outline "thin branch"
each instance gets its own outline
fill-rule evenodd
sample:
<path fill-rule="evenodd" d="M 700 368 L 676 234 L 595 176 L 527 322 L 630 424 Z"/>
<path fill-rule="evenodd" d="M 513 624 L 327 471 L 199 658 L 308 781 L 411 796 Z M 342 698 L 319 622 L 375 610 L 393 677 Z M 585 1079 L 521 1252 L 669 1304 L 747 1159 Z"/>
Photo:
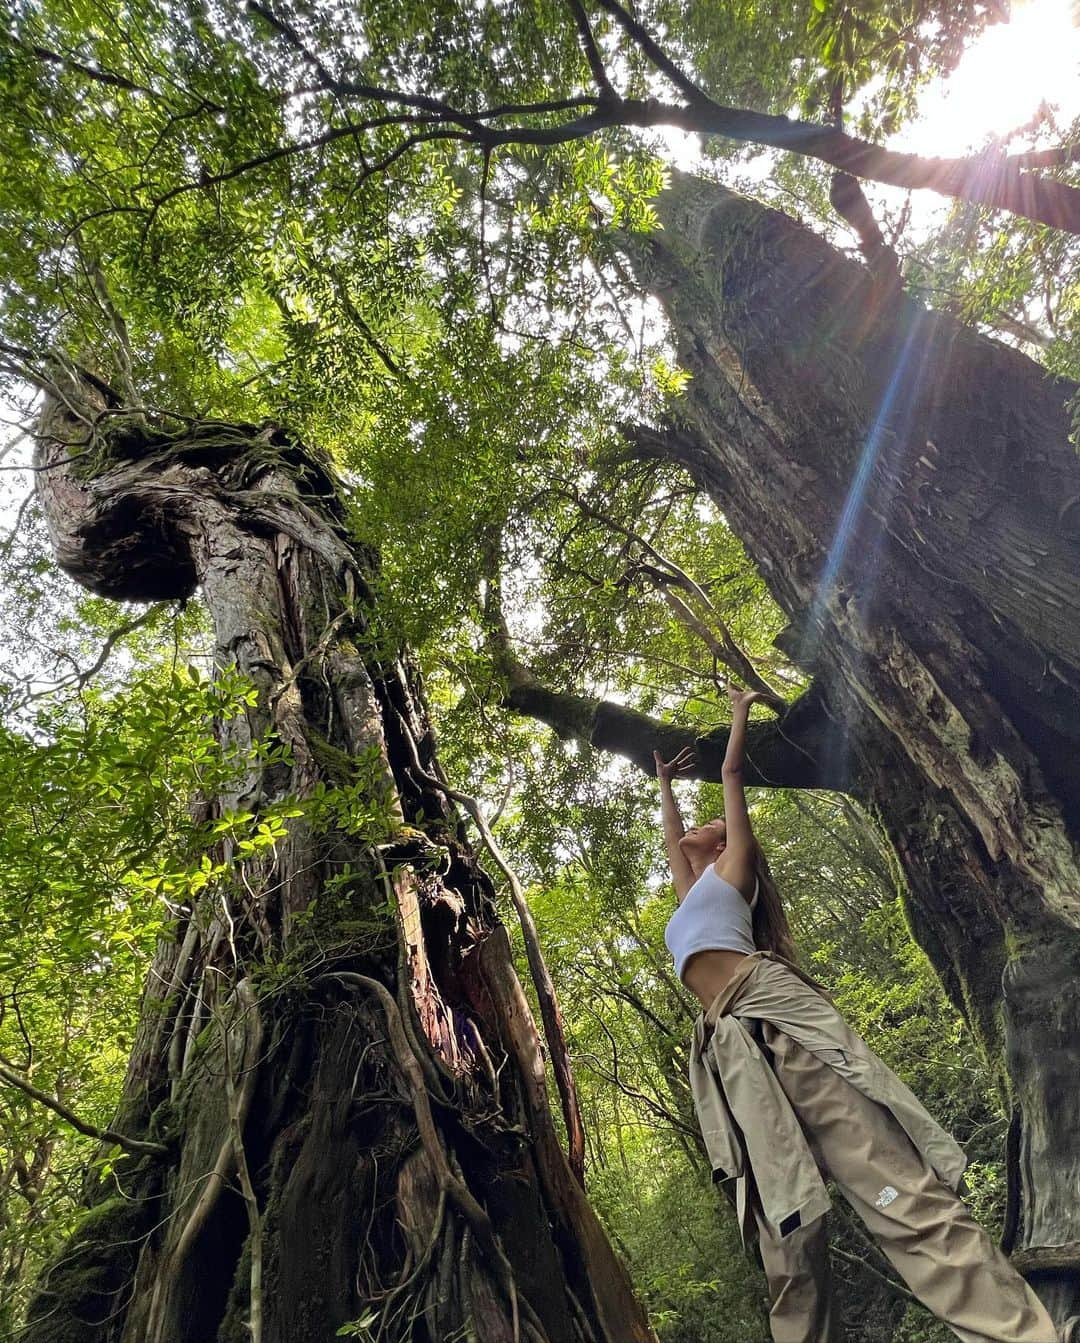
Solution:
<path fill-rule="evenodd" d="M 44 62 L 57 65 L 65 69 L 75 71 L 94 81 L 112 87 L 143 94 L 153 97 L 158 96 L 153 90 L 114 73 L 84 64 L 67 55 L 53 51 L 42 46 L 25 44 L 17 38 L 11 39 L 13 45 L 33 55 Z"/>
<path fill-rule="evenodd" d="M 203 173 L 197 180 L 181 183 L 153 201 L 148 226 L 161 208 L 174 199 L 195 190 L 203 190 L 223 183 L 261 167 L 322 147 L 339 139 L 354 135 L 356 128 L 352 126 L 332 128 L 320 135 L 307 140 L 277 146 L 273 149 L 233 165 L 217 173 Z"/>
<path fill-rule="evenodd" d="M 600 99 L 594 96 L 581 95 L 575 97 L 524 104 L 514 103 L 498 104 L 475 114 L 475 119 L 479 121 L 491 120 L 513 115 L 543 115 L 563 111 L 594 109 L 600 105 Z"/>
<path fill-rule="evenodd" d="M 255 0 L 248 0 L 247 9 L 260 17 L 286 39 L 287 43 L 302 55 L 305 60 L 313 67 L 326 88 L 330 88 L 334 82 L 334 77 L 317 56 L 309 50 L 297 31 L 287 20 L 277 15 Z"/>
<path fill-rule="evenodd" d="M 150 606 L 142 613 L 112 630 L 106 638 L 98 655 L 90 667 L 84 670 L 77 669 L 75 674 L 49 686 L 46 690 L 35 692 L 29 697 L 31 700 L 43 698 L 74 686 L 83 689 L 104 666 L 119 641 L 148 623 L 157 612 L 157 603 Z M 67 458 L 62 464 L 66 464 L 71 460 Z"/>
<path fill-rule="evenodd" d="M 445 100 L 422 94 L 411 94 L 359 81 L 338 79 L 306 48 L 295 29 L 257 0 L 247 0 L 246 8 L 260 17 L 285 39 L 287 43 L 317 69 L 327 91 L 342 97 L 359 97 L 375 101 L 394 103 L 413 108 L 439 119 L 453 122 L 474 133 L 481 132 L 483 128 L 474 117 L 455 108 Z"/>
<path fill-rule="evenodd" d="M 471 138 L 461 133 L 448 129 L 444 129 L 415 134 L 409 137 L 382 159 L 371 165 L 360 175 L 353 189 L 354 191 L 378 173 L 384 171 L 411 149 L 420 144 L 438 140 L 447 140 L 456 139 L 467 143 Z"/>
<path fill-rule="evenodd" d="M 170 1148 L 162 1144 L 134 1139 L 107 1128 L 100 1128 L 80 1118 L 63 1103 L 39 1089 L 4 1065 L 0 1063 L 0 1081 L 16 1088 L 32 1099 L 47 1107 L 83 1135 L 117 1146 L 134 1155 L 167 1156 Z"/>
<path fill-rule="evenodd" d="M 568 0 L 579 34 L 580 40 L 594 80 L 603 98 L 611 98 L 617 96 L 610 82 L 585 10 L 580 0 Z"/>
<path fill-rule="evenodd" d="M 641 1103 L 646 1109 L 660 1118 L 667 1124 L 693 1138 L 698 1136 L 698 1129 L 685 1123 L 683 1119 L 659 1101 L 626 1082 L 621 1075 L 618 1051 L 614 1035 L 602 1017 L 589 1004 L 582 1004 L 589 1015 L 593 1017 L 611 1046 L 612 1070 L 609 1074 L 600 1065 L 598 1055 L 594 1055 L 594 1068 L 597 1073 L 619 1089 L 626 1096 Z"/>
<path fill-rule="evenodd" d="M 640 570 L 652 578 L 676 617 L 700 636 L 716 660 L 729 667 L 750 687 L 762 692 L 770 706 L 778 713 L 784 713 L 788 704 L 757 670 L 749 656 L 740 648 L 731 631 L 702 587 L 677 564 L 657 549 L 649 540 L 585 502 L 575 490 L 557 489 L 553 491 L 573 501 L 581 512 L 622 535 L 654 559 L 659 569 L 646 565 L 639 565 Z M 678 585 L 704 605 L 716 627 L 715 632 L 669 589 L 672 584 Z"/>
<path fill-rule="evenodd" d="M 858 1268 L 864 1269 L 880 1280 L 884 1284 L 896 1295 L 910 1302 L 918 1302 L 919 1298 L 901 1284 L 885 1273 L 878 1269 L 865 1258 L 850 1253 L 835 1245 L 829 1245 L 829 1251 L 830 1255 L 854 1265 Z"/>
<path fill-rule="evenodd" d="M 124 393 L 127 407 L 134 411 L 142 411 L 141 402 L 134 380 L 132 351 L 126 322 L 112 297 L 106 277 L 96 257 L 88 253 L 81 231 L 76 231 L 75 238 L 81 264 L 89 283 L 90 291 L 105 317 L 114 336 L 121 386 Z"/>
<path fill-rule="evenodd" d="M 678 90 L 693 104 L 699 101 L 710 101 L 707 96 L 676 64 L 664 51 L 644 26 L 640 23 L 616 0 L 599 0 L 600 5 L 612 15 L 636 45 L 640 47 L 652 64 L 665 75 Z"/>
<path fill-rule="evenodd" d="M 36 499 L 36 493 L 31 489 L 23 498 L 19 506 L 9 534 L 0 543 L 0 555 L 8 555 L 12 548 L 17 537 L 21 536 L 26 512 Z"/>
<path fill-rule="evenodd" d="M 479 189 L 479 258 L 483 275 L 488 302 L 490 321 L 500 329 L 505 330 L 495 293 L 492 277 L 490 261 L 490 251 L 487 241 L 487 197 L 491 168 L 492 150 L 485 147 L 483 151 L 483 164 Z"/>
<path fill-rule="evenodd" d="M 1053 344 L 1053 336 L 1036 328 L 1028 322 L 1007 313 L 999 312 L 985 319 L 987 325 L 1013 337 L 1025 344 L 1031 344 L 1044 349 Z"/>
<path fill-rule="evenodd" d="M 671 583 L 663 581 L 666 576 L 647 566 L 642 566 L 644 572 L 654 576 L 661 594 L 669 608 L 678 620 L 699 636 L 709 649 L 714 659 L 714 669 L 718 661 L 737 674 L 747 686 L 760 692 L 765 703 L 780 715 L 788 708 L 787 703 L 758 671 L 751 660 L 735 641 L 727 624 L 715 611 L 712 617 L 718 629 L 719 634 L 702 621 L 672 588 Z"/>

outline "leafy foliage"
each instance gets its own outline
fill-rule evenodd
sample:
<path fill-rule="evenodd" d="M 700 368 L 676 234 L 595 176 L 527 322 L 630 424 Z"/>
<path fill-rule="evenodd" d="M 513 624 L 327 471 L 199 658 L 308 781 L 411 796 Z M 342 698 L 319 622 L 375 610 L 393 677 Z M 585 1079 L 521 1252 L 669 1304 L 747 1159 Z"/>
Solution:
<path fill-rule="evenodd" d="M 188 869 L 203 836 L 189 809 L 189 799 L 231 777 L 246 763 L 223 758 L 208 727 L 212 717 L 241 713 L 251 692 L 225 676 L 212 682 L 178 671 L 145 669 L 135 684 L 116 696 L 88 689 L 75 704 L 41 703 L 28 730 L 0 733 L 0 866 L 0 1057 L 12 1069 L 98 1127 L 109 1124 L 137 1025 L 144 975 L 157 938 L 163 934 L 187 891 L 164 873 Z M 6 1324 L 11 1325 L 23 1285 L 69 1230 L 80 1202 L 81 1171 L 92 1159 L 106 1177 L 108 1155 L 16 1089 L 5 1086 L 0 1104 L 0 1224 L 7 1229 L 0 1248 L 8 1289 Z"/>

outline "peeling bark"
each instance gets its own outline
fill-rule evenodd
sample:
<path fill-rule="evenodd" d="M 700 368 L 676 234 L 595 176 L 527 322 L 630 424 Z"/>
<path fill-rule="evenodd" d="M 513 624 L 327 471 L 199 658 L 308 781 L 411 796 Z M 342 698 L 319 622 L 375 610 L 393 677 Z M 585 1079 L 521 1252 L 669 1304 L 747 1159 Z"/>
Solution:
<path fill-rule="evenodd" d="M 187 597 L 200 588 L 214 621 L 217 665 L 236 667 L 260 692 L 250 714 L 219 725 L 225 744 L 243 748 L 267 733 L 290 748 L 287 760 L 251 766 L 229 795 L 209 800 L 209 816 L 310 797 L 318 786 L 362 781 L 367 800 L 386 815 L 386 843 L 296 818 L 268 858 L 246 861 L 244 879 L 210 888 L 158 948 L 115 1127 L 166 1146 L 168 1154 L 125 1159 L 117 1168 L 122 1199 L 94 1190 L 86 1222 L 41 1279 L 23 1337 L 26 1343 L 153 1343 L 259 1338 L 264 1343 L 324 1343 L 347 1321 L 370 1314 L 373 1336 L 433 1343 L 463 1335 L 483 1343 L 655 1340 L 644 1315 L 560 1148 L 548 1105 L 541 1044 L 483 873 L 442 790 L 419 676 L 407 658 L 378 651 L 368 582 L 374 560 L 350 540 L 331 467 L 272 426 L 197 424 L 174 432 L 120 415 L 85 385 L 67 383 L 47 404 L 40 428 L 38 485 L 58 560 L 90 590 L 135 601 Z M 218 859 L 239 863 L 226 842 Z"/>
<path fill-rule="evenodd" d="M 1080 1310 L 1080 1263 L 1063 1249 L 1080 1241 L 1080 809 L 1080 462 L 1068 439 L 1067 398 L 1076 388 L 1049 377 L 1027 357 L 919 308 L 788 218 L 708 183 L 680 177 L 659 202 L 664 231 L 629 249 L 640 280 L 664 303 L 690 382 L 670 435 L 649 435 L 642 451 L 679 462 L 714 497 L 794 624 L 785 647 L 815 674 L 813 693 L 831 726 L 817 752 L 822 768 L 883 818 L 907 873 L 912 927 L 991 1059 L 1020 1124 L 1013 1172 L 1019 1188 L 1018 1256 L 1058 1320 Z"/>

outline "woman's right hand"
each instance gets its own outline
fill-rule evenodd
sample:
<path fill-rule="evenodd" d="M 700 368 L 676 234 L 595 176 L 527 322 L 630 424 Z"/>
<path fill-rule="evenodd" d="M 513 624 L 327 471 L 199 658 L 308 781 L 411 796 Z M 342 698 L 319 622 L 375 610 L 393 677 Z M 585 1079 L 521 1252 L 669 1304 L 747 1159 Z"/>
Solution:
<path fill-rule="evenodd" d="M 748 711 L 751 705 L 762 701 L 768 697 L 761 690 L 740 689 L 729 683 L 726 688 L 728 698 L 734 711 L 744 707 Z"/>
<path fill-rule="evenodd" d="M 673 778 L 682 776 L 692 771 L 696 763 L 693 752 L 688 747 L 682 749 L 671 761 L 665 762 L 658 751 L 653 750 L 657 778 L 662 782 L 670 782 Z"/>

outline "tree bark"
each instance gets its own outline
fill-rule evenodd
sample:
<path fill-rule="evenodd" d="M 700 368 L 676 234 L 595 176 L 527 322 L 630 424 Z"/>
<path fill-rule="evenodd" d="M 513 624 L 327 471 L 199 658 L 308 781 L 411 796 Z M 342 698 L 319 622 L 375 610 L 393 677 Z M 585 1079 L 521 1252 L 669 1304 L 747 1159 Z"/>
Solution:
<path fill-rule="evenodd" d="M 651 435 L 641 451 L 679 461 L 714 498 L 792 621 L 784 647 L 815 676 L 812 696 L 820 713 L 819 779 L 846 789 L 883 818 L 907 874 L 912 928 L 994 1064 L 1020 1125 L 1010 1172 L 1019 1196 L 1018 1257 L 1058 1320 L 1080 1307 L 1080 923 L 1080 774 L 1080 462 L 1068 439 L 1067 398 L 1077 390 L 1018 353 L 917 306 L 792 220 L 711 184 L 680 176 L 659 202 L 663 231 L 628 247 L 640 281 L 663 302 L 689 382 L 669 434 Z"/>
<path fill-rule="evenodd" d="M 324 1343 L 348 1322 L 362 1317 L 372 1339 L 587 1342 L 655 1339 L 560 1146 L 548 1106 L 543 1050 L 485 877 L 443 792 L 419 675 L 407 657 L 381 646 L 369 585 L 376 560 L 351 541 L 331 466 L 272 426 L 193 424 L 176 431 L 124 414 L 83 381 L 61 379 L 40 423 L 38 488 L 61 567 L 92 591 L 131 601 L 186 598 L 200 588 L 214 622 L 217 665 L 235 667 L 259 689 L 249 713 L 219 724 L 224 747 L 245 751 L 262 738 L 287 750 L 252 762 L 228 795 L 203 800 L 209 820 L 295 798 L 304 807 L 272 849 L 245 855 L 226 837 L 214 856 L 227 870 L 184 910 L 154 959 L 115 1129 L 168 1146 L 168 1154 L 124 1157 L 113 1185 L 91 1188 L 87 1217 L 40 1281 L 23 1338 L 29 1343 L 173 1343 L 189 1340 Z M 321 822 L 311 803 L 340 787 L 381 823 Z"/>

